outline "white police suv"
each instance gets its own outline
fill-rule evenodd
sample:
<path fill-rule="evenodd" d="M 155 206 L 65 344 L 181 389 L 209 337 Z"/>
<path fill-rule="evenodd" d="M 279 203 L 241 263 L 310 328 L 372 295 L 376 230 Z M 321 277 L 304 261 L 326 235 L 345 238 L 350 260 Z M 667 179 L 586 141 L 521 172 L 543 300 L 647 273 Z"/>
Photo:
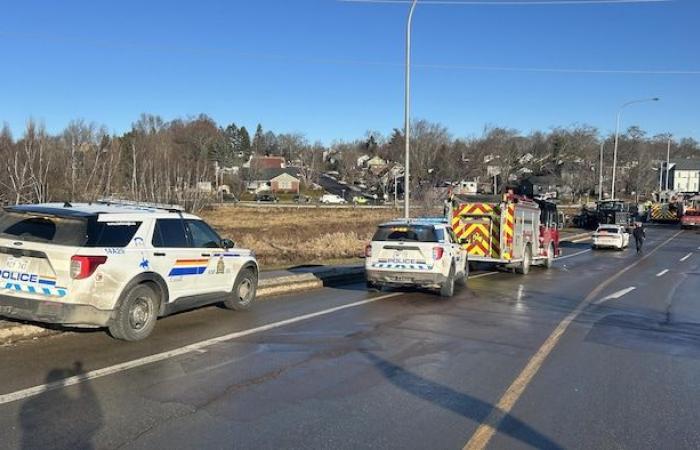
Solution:
<path fill-rule="evenodd" d="M 5 207 L 0 214 L 0 316 L 80 327 L 107 327 L 113 337 L 131 341 L 143 339 L 151 333 L 158 317 L 203 305 L 222 301 L 230 309 L 247 310 L 255 299 L 258 276 L 258 264 L 251 250 L 235 248 L 233 241 L 222 239 L 204 220 L 180 210 L 126 203 L 99 202 L 87 204 L 53 203 Z"/>
<path fill-rule="evenodd" d="M 365 265 L 368 288 L 372 289 L 384 286 L 413 286 L 438 289 L 442 296 L 453 296 L 455 283 L 465 284 L 468 276 L 468 258 L 466 250 L 459 244 L 450 226 L 444 218 L 424 218 L 393 221 L 380 225 L 365 252 L 366 260 Z"/>

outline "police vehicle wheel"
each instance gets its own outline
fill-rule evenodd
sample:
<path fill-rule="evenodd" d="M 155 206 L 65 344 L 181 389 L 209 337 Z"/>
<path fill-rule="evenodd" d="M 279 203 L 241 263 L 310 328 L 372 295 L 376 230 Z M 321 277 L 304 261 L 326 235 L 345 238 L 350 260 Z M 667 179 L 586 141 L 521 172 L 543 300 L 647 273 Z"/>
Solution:
<path fill-rule="evenodd" d="M 545 261 L 545 266 L 548 270 L 549 269 L 553 266 L 554 258 L 554 249 L 552 244 L 549 244 L 547 252 L 547 257 Z"/>
<path fill-rule="evenodd" d="M 249 268 L 241 270 L 237 278 L 232 291 L 228 298 L 224 302 L 225 307 L 232 310 L 241 311 L 248 310 L 254 301 L 257 288 L 257 277 L 254 271 Z"/>
<path fill-rule="evenodd" d="M 452 297 L 454 293 L 455 281 L 455 271 L 454 266 L 452 266 L 448 276 L 441 286 L 440 291 L 440 296 L 445 297 Z"/>
<path fill-rule="evenodd" d="M 466 263 L 464 267 L 464 273 L 456 280 L 459 285 L 462 286 L 466 286 L 468 281 L 469 272 L 470 268 L 469 263 Z"/>
<path fill-rule="evenodd" d="M 108 326 L 109 332 L 114 338 L 129 341 L 136 341 L 141 340 L 149 336 L 155 326 L 157 320 L 159 300 L 157 293 L 147 284 L 139 284 L 128 291 L 118 306 L 115 317 Z"/>

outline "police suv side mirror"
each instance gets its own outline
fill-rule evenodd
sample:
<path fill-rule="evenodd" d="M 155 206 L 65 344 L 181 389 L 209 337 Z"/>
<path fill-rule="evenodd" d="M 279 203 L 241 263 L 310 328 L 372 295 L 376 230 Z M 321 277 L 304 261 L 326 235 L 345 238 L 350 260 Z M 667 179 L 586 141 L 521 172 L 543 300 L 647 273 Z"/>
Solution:
<path fill-rule="evenodd" d="M 227 250 L 235 247 L 235 242 L 230 239 L 222 239 L 221 242 L 221 247 Z"/>

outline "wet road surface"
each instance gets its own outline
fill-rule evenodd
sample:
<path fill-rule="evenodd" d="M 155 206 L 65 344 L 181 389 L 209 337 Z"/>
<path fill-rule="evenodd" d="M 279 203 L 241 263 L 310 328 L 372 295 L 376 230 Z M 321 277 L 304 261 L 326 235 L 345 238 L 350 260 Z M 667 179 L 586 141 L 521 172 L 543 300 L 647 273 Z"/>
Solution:
<path fill-rule="evenodd" d="M 0 448 L 405 448 L 456 449 L 469 444 L 470 448 L 700 448 L 700 256 L 700 234 L 668 227 L 651 227 L 643 257 L 629 251 L 588 251 L 589 243 L 569 244 L 553 269 L 534 268 L 528 276 L 505 273 L 476 273 L 454 298 L 444 299 L 426 292 L 366 292 L 363 285 L 341 286 L 259 302 L 251 312 L 238 314 L 213 306 L 160 320 L 152 337 L 141 343 L 118 342 L 98 331 L 71 333 L 0 348 Z"/>

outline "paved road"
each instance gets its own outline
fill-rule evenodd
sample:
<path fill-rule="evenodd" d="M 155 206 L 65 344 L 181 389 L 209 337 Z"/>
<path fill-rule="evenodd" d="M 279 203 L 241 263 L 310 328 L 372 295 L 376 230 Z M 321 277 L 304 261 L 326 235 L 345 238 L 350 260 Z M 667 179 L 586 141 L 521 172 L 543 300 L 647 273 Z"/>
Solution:
<path fill-rule="evenodd" d="M 261 302 L 249 313 L 234 313 L 211 307 L 161 320 L 151 340 L 132 344 L 113 341 L 100 332 L 68 334 L 0 349 L 0 448 L 403 448 L 458 449 L 469 443 L 470 448 L 700 448 L 700 295 L 700 234 L 661 227 L 649 229 L 645 257 L 633 252 L 590 252 L 586 243 L 570 244 L 561 260 L 549 272 L 538 268 L 525 277 L 507 273 L 477 273 L 457 296 L 447 300 L 422 292 L 367 293 L 360 285 L 343 286 Z"/>

